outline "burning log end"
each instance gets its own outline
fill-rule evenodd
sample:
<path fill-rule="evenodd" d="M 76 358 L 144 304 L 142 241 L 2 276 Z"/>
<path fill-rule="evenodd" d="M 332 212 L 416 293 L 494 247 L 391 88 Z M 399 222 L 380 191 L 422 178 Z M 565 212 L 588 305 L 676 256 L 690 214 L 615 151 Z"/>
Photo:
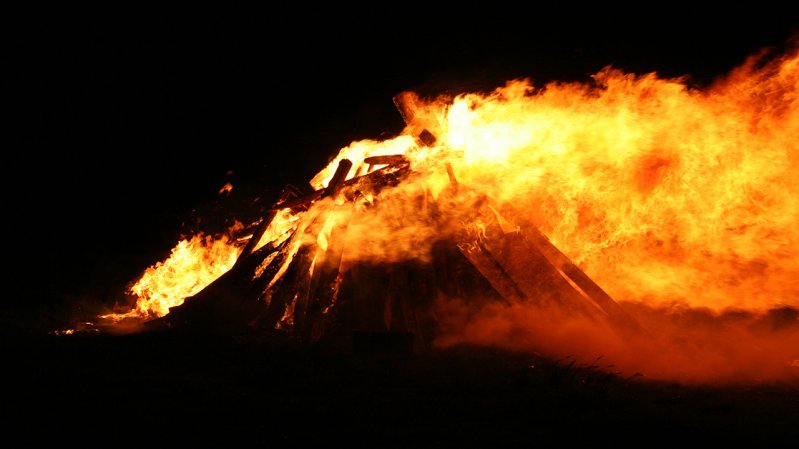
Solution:
<path fill-rule="evenodd" d="M 351 161 L 347 159 L 340 160 L 337 168 L 327 187 L 322 195 L 322 198 L 335 195 L 339 191 L 349 172 L 353 165 Z"/>
<path fill-rule="evenodd" d="M 445 165 L 448 176 L 451 184 L 453 188 L 457 191 L 458 187 L 458 182 L 456 178 L 452 167 L 450 163 L 446 161 Z"/>
<path fill-rule="evenodd" d="M 428 130 L 424 129 L 418 136 L 418 140 L 425 146 L 429 147 L 435 144 L 437 140 L 436 136 Z"/>
<path fill-rule="evenodd" d="M 416 104 L 419 100 L 418 95 L 412 92 L 406 91 L 400 93 L 393 97 L 393 101 L 404 122 L 409 125 L 413 122 L 416 114 Z"/>

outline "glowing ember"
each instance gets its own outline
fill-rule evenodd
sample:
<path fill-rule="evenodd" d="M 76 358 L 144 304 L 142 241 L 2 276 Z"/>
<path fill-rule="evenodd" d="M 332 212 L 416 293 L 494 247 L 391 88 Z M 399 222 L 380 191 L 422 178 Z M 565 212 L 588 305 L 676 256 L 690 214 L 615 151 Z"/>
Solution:
<path fill-rule="evenodd" d="M 799 306 L 799 260 L 795 256 L 799 243 L 799 202 L 796 197 L 799 163 L 799 57 L 795 54 L 757 71 L 753 61 L 705 91 L 692 90 L 677 80 L 660 80 L 653 74 L 637 77 L 606 68 L 594 77 L 597 85 L 553 84 L 537 90 L 524 81 L 515 81 L 487 96 L 467 94 L 449 104 L 442 144 L 463 152 L 464 158 L 452 164 L 466 184 L 479 185 L 493 196 L 528 211 L 529 215 L 557 246 L 578 263 L 616 298 L 662 305 L 677 303 L 720 311 L 727 308 L 761 310 L 779 305 Z"/>
<path fill-rule="evenodd" d="M 233 185 L 229 182 L 227 182 L 227 183 L 221 187 L 218 193 L 221 194 L 226 193 L 230 193 L 233 189 Z"/>

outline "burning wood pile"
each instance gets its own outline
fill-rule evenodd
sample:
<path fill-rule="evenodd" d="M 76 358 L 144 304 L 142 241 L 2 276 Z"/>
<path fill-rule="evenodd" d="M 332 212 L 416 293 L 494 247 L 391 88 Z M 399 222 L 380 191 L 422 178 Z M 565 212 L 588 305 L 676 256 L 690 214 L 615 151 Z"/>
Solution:
<path fill-rule="evenodd" d="M 595 75 L 593 84 L 553 83 L 537 89 L 526 80 L 515 80 L 491 92 L 423 100 L 408 92 L 394 98 L 407 127 L 391 139 L 354 141 L 310 181 L 311 192 L 289 186 L 248 225 L 234 226 L 225 238 L 196 235 L 179 243 L 168 259 L 149 268 L 130 290 L 138 297 L 133 311 L 103 316 L 114 325 L 132 318 L 154 329 L 284 332 L 306 342 L 355 339 L 357 335 L 411 335 L 416 348 L 465 342 L 588 357 L 610 353 L 637 371 L 643 364 L 667 377 L 711 378 L 723 372 L 732 377 L 745 364 L 750 376 L 791 376 L 797 359 L 796 309 L 799 305 L 797 207 L 797 104 L 799 52 L 761 63 L 754 60 L 703 91 L 652 74 L 636 76 L 608 68 Z M 786 324 L 765 324 L 773 310 L 786 311 Z M 631 338 L 621 329 L 643 330 Z"/>
<path fill-rule="evenodd" d="M 422 193 L 417 197 L 381 198 L 381 191 L 413 175 L 405 158 L 399 155 L 366 158 L 364 164 L 385 166 L 361 176 L 344 181 L 344 176 L 353 164 L 343 159 L 329 187 L 298 199 L 295 189 L 287 188 L 282 199 L 259 224 L 250 242 L 259 240 L 278 211 L 284 209 L 306 212 L 318 201 L 327 201 L 329 210 L 304 216 L 288 238 L 278 243 L 273 241 L 254 251 L 254 244 L 248 244 L 231 270 L 163 317 L 150 323 L 155 326 L 184 326 L 209 328 L 237 328 L 244 325 L 268 328 L 291 329 L 306 340 L 316 340 L 335 328 L 375 331 L 408 331 L 425 340 L 434 332 L 434 320 L 429 311 L 435 294 L 463 295 L 465 289 L 474 289 L 468 295 L 504 302 L 531 301 L 554 301 L 579 313 L 596 314 L 619 323 L 630 323 L 629 317 L 613 300 L 529 223 L 526 232 L 504 216 L 492 205 L 489 198 L 460 186 L 452 175 L 453 185 L 436 201 Z M 413 204 L 387 205 L 406 212 L 410 205 L 418 210 L 418 216 L 397 216 L 401 220 L 427 220 L 445 230 L 462 226 L 461 232 L 443 236 L 433 247 L 432 261 L 409 261 L 387 264 L 347 263 L 346 244 L 336 238 L 348 232 L 348 225 L 380 201 L 401 201 Z M 332 214 L 340 220 L 329 226 Z"/>
<path fill-rule="evenodd" d="M 431 307 L 437 295 L 507 303 L 532 303 L 540 307 L 555 307 L 629 328 L 637 326 L 627 313 L 512 205 L 498 202 L 471 186 L 460 184 L 450 162 L 440 159 L 415 169 L 405 154 L 368 155 L 355 166 L 351 160 L 341 157 L 326 186 L 307 194 L 289 185 L 259 223 L 253 224 L 248 242 L 229 271 L 162 317 L 146 323 L 151 328 L 179 328 L 223 331 L 245 329 L 289 331 L 307 343 L 330 337 L 348 338 L 352 332 L 379 333 L 383 332 L 411 334 L 417 347 L 428 346 L 436 334 L 436 319 Z M 363 258 L 360 253 L 386 254 L 397 249 L 378 247 L 387 243 L 384 238 L 370 239 L 369 232 L 393 235 L 391 246 L 429 246 L 420 256 L 394 255 Z M 402 94 L 395 101 L 412 129 L 415 124 L 414 94 Z M 426 128 L 419 131 L 413 144 L 417 151 L 432 151 L 437 138 Z M 447 184 L 434 196 L 429 188 L 419 188 L 436 172 L 446 173 Z M 433 242 L 427 235 L 413 236 L 418 229 L 437 229 Z M 358 239 L 347 238 L 350 233 L 358 233 Z"/>

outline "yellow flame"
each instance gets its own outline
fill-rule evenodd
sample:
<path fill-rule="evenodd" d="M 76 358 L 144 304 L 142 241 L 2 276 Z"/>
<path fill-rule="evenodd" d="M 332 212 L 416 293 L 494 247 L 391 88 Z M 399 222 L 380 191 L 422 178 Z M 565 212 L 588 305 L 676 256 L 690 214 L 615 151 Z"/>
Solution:
<path fill-rule="evenodd" d="M 762 67 L 754 59 L 705 90 L 690 88 L 680 79 L 663 79 L 652 73 L 640 76 L 606 68 L 594 76 L 594 83 L 551 83 L 539 89 L 526 80 L 514 80 L 488 94 L 465 94 L 448 101 L 439 99 L 414 105 L 424 109 L 417 115 L 439 117 L 435 148 L 418 148 L 408 134 L 418 132 L 419 125 L 410 123 L 403 136 L 384 142 L 365 140 L 344 148 L 336 159 L 313 179 L 318 188 L 328 180 L 341 157 L 357 161 L 366 155 L 404 153 L 416 167 L 428 167 L 445 160 L 451 162 L 460 183 L 481 189 L 495 200 L 516 207 L 617 299 L 644 302 L 655 306 L 682 305 L 720 310 L 735 308 L 757 311 L 781 305 L 799 306 L 799 234 L 796 229 L 799 214 L 799 57 L 795 52 Z M 351 232 L 372 257 L 417 257 L 442 230 L 428 229 L 426 223 L 413 223 L 400 203 L 372 208 L 372 216 L 357 219 L 350 226 L 363 227 L 362 232 Z M 420 180 L 422 189 L 435 195 L 449 183 L 440 166 L 437 174 Z M 407 246 L 409 237 L 413 243 L 406 251 L 385 250 L 386 246 Z M 393 190 L 410 195 L 414 188 L 404 184 Z M 509 230 L 519 223 L 504 223 Z"/>
<path fill-rule="evenodd" d="M 160 317 L 168 313 L 169 308 L 182 304 L 186 298 L 197 293 L 232 267 L 238 256 L 239 248 L 231 244 L 226 237 L 217 239 L 199 234 L 188 240 L 181 240 L 172 250 L 168 258 L 148 268 L 140 279 L 131 287 L 130 292 L 137 296 L 136 309 L 125 315 L 116 315 L 116 317 L 129 317 L 136 316 L 144 318 Z"/>

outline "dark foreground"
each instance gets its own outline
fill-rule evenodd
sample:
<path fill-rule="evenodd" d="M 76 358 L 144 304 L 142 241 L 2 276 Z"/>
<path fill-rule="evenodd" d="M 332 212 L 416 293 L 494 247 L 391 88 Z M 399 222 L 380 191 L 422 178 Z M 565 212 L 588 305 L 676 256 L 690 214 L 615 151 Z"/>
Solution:
<path fill-rule="evenodd" d="M 782 385 L 712 388 L 653 383 L 639 377 L 623 378 L 601 372 L 587 364 L 549 361 L 534 356 L 463 347 L 409 356 L 382 353 L 363 355 L 320 347 L 306 347 L 256 336 L 218 337 L 158 333 L 125 336 L 87 335 L 2 340 L 5 380 L 3 387 L 3 441 L 28 447 L 40 442 L 89 448 L 133 444 L 185 447 L 191 445 L 227 447 L 569 447 L 578 445 L 640 447 L 710 443 L 715 446 L 796 447 L 799 442 L 799 388 Z"/>

